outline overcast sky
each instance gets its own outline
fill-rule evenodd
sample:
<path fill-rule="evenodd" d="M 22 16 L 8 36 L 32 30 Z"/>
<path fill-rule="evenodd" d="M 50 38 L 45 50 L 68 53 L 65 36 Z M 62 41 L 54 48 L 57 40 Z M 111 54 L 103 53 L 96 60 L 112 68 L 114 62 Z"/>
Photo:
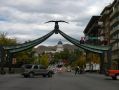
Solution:
<path fill-rule="evenodd" d="M 84 36 L 83 32 L 90 19 L 93 15 L 99 15 L 106 5 L 108 5 L 114 1 L 112 0 L 0 0 L 0 33 L 7 32 L 9 38 L 16 38 L 18 41 L 23 43 L 24 41 L 33 40 L 38 38 L 50 32 L 54 28 L 54 24 L 53 23 L 49 23 L 45 24 L 43 23 L 50 20 L 64 20 L 70 23 L 68 24 L 64 23 L 60 23 L 60 30 L 61 30 L 67 34 L 79 40 L 80 40 L 80 37 Z M 39 45 L 56 45 L 59 39 L 60 40 L 61 39 L 63 43 L 69 43 L 68 41 L 64 39 L 61 35 L 54 34 L 54 35 L 49 38 L 49 39 Z"/>

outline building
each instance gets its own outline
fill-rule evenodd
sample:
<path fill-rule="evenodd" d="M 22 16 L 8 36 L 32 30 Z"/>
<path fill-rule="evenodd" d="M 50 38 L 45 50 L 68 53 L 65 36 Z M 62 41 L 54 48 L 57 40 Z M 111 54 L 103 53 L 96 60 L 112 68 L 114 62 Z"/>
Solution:
<path fill-rule="evenodd" d="M 57 53 L 55 52 L 61 53 L 59 52 L 64 51 L 64 49 L 63 44 L 61 40 L 59 40 L 56 46 L 56 50 L 48 50 L 44 52 L 47 53 Z"/>
<path fill-rule="evenodd" d="M 64 51 L 63 44 L 61 40 L 60 40 L 57 45 L 56 53 L 57 52 L 59 52 Z"/>
<path fill-rule="evenodd" d="M 85 37 L 85 43 L 93 45 L 99 45 L 100 43 L 99 37 L 100 33 L 100 25 L 98 25 L 98 22 L 100 18 L 100 16 L 92 16 L 92 17 L 89 22 L 84 31 Z"/>
<path fill-rule="evenodd" d="M 99 24 L 99 20 L 101 16 L 92 16 L 89 22 L 84 31 L 85 37 L 85 42 L 86 44 L 95 45 L 101 45 L 100 37 L 101 27 Z M 86 51 L 86 60 L 87 64 L 86 62 L 86 68 L 84 68 L 88 71 L 96 71 L 100 69 L 99 66 L 100 68 L 100 64 L 98 63 L 101 63 L 97 61 L 99 61 L 98 58 L 99 60 L 99 55 L 91 52 Z"/>
<path fill-rule="evenodd" d="M 111 57 L 112 63 L 112 68 L 117 69 L 119 69 L 119 0 L 114 0 L 113 3 L 105 7 L 102 12 L 101 15 L 100 21 L 102 22 L 102 26 L 101 24 L 102 27 L 101 34 L 100 34 L 103 39 L 102 40 L 102 45 L 111 45 L 112 47 L 112 51 L 111 49 L 112 55 L 112 59 Z"/>
<path fill-rule="evenodd" d="M 114 0 L 113 3 L 112 3 L 104 8 L 100 15 L 101 16 L 93 16 L 90 20 L 87 26 L 84 31 L 85 36 L 86 40 L 86 43 L 89 44 L 95 45 L 110 46 L 112 47 L 111 52 L 112 56 L 111 54 L 111 60 L 112 68 L 117 69 L 119 69 L 119 0 Z M 104 63 L 107 63 L 108 61 L 106 57 L 106 53 L 105 56 Z"/>
<path fill-rule="evenodd" d="M 99 25 L 101 26 L 100 38 L 101 36 L 101 45 L 109 45 L 110 43 L 109 44 L 110 40 L 110 28 L 111 30 L 110 23 L 110 16 L 109 18 L 110 14 L 111 5 L 109 5 L 105 7 L 101 13 L 100 23 L 101 22 L 103 23 Z"/>
<path fill-rule="evenodd" d="M 119 0 L 114 0 L 113 4 L 112 2 L 110 13 L 111 11 L 110 18 L 110 23 L 111 21 L 110 25 L 111 27 L 110 34 L 110 44 L 112 47 L 112 62 L 113 60 L 112 65 L 115 69 L 119 69 Z"/>

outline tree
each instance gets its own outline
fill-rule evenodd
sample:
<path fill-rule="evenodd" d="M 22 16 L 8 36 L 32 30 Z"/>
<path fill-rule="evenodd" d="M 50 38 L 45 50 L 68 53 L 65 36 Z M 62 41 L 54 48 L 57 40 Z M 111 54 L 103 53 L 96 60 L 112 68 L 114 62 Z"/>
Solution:
<path fill-rule="evenodd" d="M 31 63 L 33 62 L 33 61 L 31 53 L 32 55 L 31 51 L 32 53 L 32 49 L 30 49 L 28 50 L 16 53 L 14 53 L 13 57 L 16 58 L 17 61 L 16 64 Z M 16 39 L 15 38 L 13 39 L 7 37 L 8 34 L 6 33 L 0 33 L 0 45 L 5 46 L 10 46 L 17 45 L 18 44 Z"/>
<path fill-rule="evenodd" d="M 39 60 L 39 63 L 45 66 L 46 67 L 48 67 L 49 63 L 48 55 L 47 54 L 43 54 L 43 56 L 42 54 Z"/>
<path fill-rule="evenodd" d="M 77 56 L 76 60 L 71 64 L 75 67 L 76 66 L 84 67 L 86 63 L 85 56 L 84 57 L 84 52 L 80 52 Z"/>
<path fill-rule="evenodd" d="M 16 39 L 15 38 L 13 39 L 7 37 L 7 33 L 0 33 L 0 45 L 6 45 L 4 46 L 9 45 L 16 45 L 17 43 Z"/>
<path fill-rule="evenodd" d="M 34 62 L 33 59 L 34 61 L 32 53 L 32 49 L 30 49 L 25 51 L 19 52 L 14 54 L 14 56 L 17 60 L 17 64 L 22 64 L 20 65 L 27 63 L 33 63 Z"/>

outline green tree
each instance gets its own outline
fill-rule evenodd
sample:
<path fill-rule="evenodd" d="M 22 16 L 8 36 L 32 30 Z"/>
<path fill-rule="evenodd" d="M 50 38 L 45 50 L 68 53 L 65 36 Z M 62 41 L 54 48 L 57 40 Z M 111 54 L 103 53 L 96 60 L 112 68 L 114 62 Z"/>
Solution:
<path fill-rule="evenodd" d="M 45 66 L 46 67 L 48 67 L 49 63 L 48 55 L 47 54 L 43 54 L 43 56 L 42 54 L 39 60 L 39 63 Z"/>
<path fill-rule="evenodd" d="M 73 66 L 71 67 L 80 66 L 81 67 L 85 65 L 86 61 L 85 60 L 84 52 L 82 51 L 76 50 L 74 53 L 75 60 L 73 60 L 71 64 Z"/>
<path fill-rule="evenodd" d="M 17 43 L 16 39 L 15 38 L 13 39 L 7 37 L 7 33 L 0 33 L 0 45 L 6 45 L 4 46 L 9 45 L 16 45 Z"/>
<path fill-rule="evenodd" d="M 17 53 L 14 54 L 14 56 L 17 60 L 18 65 L 20 62 L 21 64 L 28 63 L 33 63 L 34 61 L 32 60 L 34 60 L 32 56 L 33 56 L 32 53 L 32 49 L 31 49 Z"/>

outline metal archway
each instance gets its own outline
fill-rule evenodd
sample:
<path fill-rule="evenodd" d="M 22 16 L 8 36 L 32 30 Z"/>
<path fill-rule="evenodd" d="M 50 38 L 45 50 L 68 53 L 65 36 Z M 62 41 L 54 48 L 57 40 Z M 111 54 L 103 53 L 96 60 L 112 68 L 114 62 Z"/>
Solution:
<path fill-rule="evenodd" d="M 66 22 L 61 20 L 59 21 L 47 21 L 50 22 L 55 22 L 55 25 L 54 30 L 53 30 L 47 34 L 35 40 L 25 43 L 14 46 L 6 46 L 2 47 L 7 51 L 7 57 L 11 63 L 12 57 L 12 55 L 15 53 L 23 51 L 33 47 L 41 43 L 47 39 L 55 33 L 56 34 L 60 33 L 58 34 L 60 34 L 66 39 L 75 45 L 83 49 L 91 52 L 98 53 L 101 55 L 101 58 L 104 54 L 104 52 L 109 52 L 111 47 L 109 46 L 103 47 L 105 46 L 97 46 L 84 44 L 80 44 L 80 41 L 71 37 L 60 30 L 59 31 L 59 27 L 58 22 L 63 22 L 68 23 Z"/>

